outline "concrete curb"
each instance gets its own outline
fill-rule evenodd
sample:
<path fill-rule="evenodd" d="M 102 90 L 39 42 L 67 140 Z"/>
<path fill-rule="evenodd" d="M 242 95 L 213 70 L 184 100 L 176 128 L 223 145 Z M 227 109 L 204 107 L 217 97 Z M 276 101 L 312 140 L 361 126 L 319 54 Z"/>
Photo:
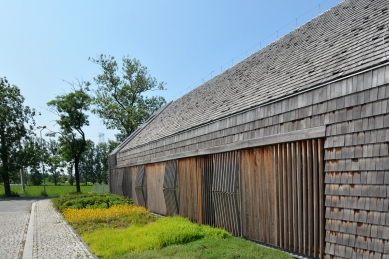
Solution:
<path fill-rule="evenodd" d="M 33 257 L 33 247 L 35 223 L 35 209 L 36 203 L 35 201 L 32 205 L 29 221 L 28 229 L 27 231 L 25 244 L 23 254 L 23 259 L 32 259 Z"/>

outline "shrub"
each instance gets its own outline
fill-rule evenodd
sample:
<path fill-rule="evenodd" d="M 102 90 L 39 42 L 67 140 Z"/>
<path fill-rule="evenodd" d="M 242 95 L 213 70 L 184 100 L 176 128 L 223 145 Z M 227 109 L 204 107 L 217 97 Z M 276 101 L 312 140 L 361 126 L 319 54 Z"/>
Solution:
<path fill-rule="evenodd" d="M 116 204 L 108 208 L 85 208 L 81 209 L 71 208 L 65 208 L 62 213 L 68 222 L 72 224 L 81 224 L 93 222 L 94 223 L 107 222 L 125 217 L 130 221 L 135 223 L 139 223 L 139 218 L 141 217 L 145 218 L 150 217 L 148 210 L 143 207 L 134 205 L 127 204 L 121 205 Z"/>
<path fill-rule="evenodd" d="M 67 208 L 81 209 L 82 208 L 108 208 L 114 205 L 127 204 L 132 204 L 132 200 L 121 196 L 106 193 L 104 194 L 74 194 L 62 196 L 61 198 L 53 199 L 53 203 L 54 207 L 61 211 Z"/>
<path fill-rule="evenodd" d="M 11 195 L 9 197 L 20 197 L 20 194 L 17 192 L 11 190 Z M 0 194 L 0 197 L 7 197 L 5 194 L 4 192 L 4 194 Z"/>

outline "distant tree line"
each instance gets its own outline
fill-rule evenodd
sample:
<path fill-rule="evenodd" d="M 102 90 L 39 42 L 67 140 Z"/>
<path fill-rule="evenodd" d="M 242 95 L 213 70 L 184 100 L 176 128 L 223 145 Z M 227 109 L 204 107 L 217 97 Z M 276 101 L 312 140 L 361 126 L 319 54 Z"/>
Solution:
<path fill-rule="evenodd" d="M 43 131 L 44 127 L 36 125 L 34 118 L 36 114 L 35 109 L 24 105 L 24 99 L 18 87 L 10 84 L 5 77 L 0 79 L 0 183 L 4 184 L 5 196 L 11 196 L 11 183 L 20 183 L 23 179 L 26 184 L 33 185 L 41 185 L 43 181 L 50 181 L 56 185 L 65 182 L 76 185 L 76 191 L 80 193 L 80 183 L 108 183 L 108 155 L 114 148 L 141 125 L 153 113 L 166 103 L 163 97 L 150 95 L 151 91 L 166 89 L 163 82 L 158 83 L 156 79 L 150 76 L 146 67 L 141 65 L 140 61 L 126 56 L 122 58 L 122 64 L 120 68 L 113 56 L 101 55 L 96 58 L 88 59 L 100 67 L 102 72 L 90 81 L 67 82 L 71 87 L 71 92 L 56 96 L 47 103 L 49 109 L 58 116 L 56 122 L 61 130 L 55 131 L 47 128 L 44 134 L 49 140 L 41 139 L 36 132 Z M 108 129 L 116 129 L 120 132 L 116 136 L 116 140 L 110 140 L 96 144 L 85 136 L 84 128 L 89 126 L 88 110 L 100 117 Z M 45 174 L 42 174 L 44 168 Z"/>

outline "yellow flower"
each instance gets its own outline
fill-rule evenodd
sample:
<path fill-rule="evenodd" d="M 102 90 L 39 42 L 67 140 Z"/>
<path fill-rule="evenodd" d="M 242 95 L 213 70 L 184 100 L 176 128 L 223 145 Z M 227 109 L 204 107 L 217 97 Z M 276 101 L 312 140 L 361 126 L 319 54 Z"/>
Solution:
<path fill-rule="evenodd" d="M 88 208 L 84 209 L 78 209 L 66 208 L 63 212 L 64 216 L 69 223 L 76 223 L 81 224 L 85 222 L 93 222 L 97 223 L 102 222 L 108 222 L 111 220 L 118 219 L 126 216 L 145 215 L 149 213 L 148 210 L 143 207 L 134 205 L 130 205 L 126 204 L 127 205 L 114 205 L 109 208 L 98 208 L 92 209 Z"/>

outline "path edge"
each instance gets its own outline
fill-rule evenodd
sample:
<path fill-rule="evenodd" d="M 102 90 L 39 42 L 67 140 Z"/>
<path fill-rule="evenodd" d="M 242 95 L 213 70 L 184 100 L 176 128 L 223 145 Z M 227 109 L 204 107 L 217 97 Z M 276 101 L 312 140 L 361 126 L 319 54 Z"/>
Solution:
<path fill-rule="evenodd" d="M 33 257 L 33 243 L 35 223 L 35 211 L 36 203 L 35 201 L 32 205 L 29 221 L 28 228 L 26 236 L 26 239 L 23 252 L 23 259 L 32 259 Z"/>

